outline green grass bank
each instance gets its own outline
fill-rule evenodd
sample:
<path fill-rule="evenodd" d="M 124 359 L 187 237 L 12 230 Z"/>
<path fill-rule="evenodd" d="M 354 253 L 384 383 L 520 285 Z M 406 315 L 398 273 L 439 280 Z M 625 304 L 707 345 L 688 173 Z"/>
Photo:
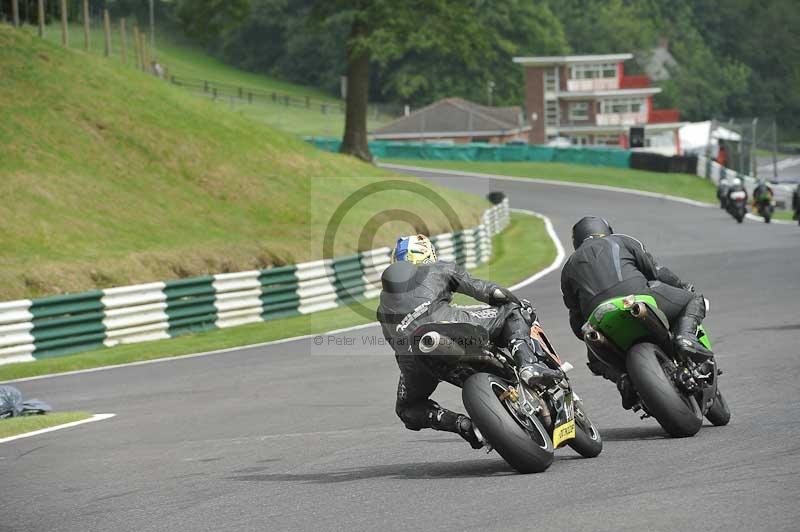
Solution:
<path fill-rule="evenodd" d="M 97 55 L 66 48 L 7 25 L 0 26 L 0 198 L 0 300 L 14 299 L 295 263 L 322 257 L 322 235 L 337 206 L 359 188 L 391 178 L 422 183 L 336 154 L 323 153 L 288 134 L 224 110 L 163 81 Z M 381 224 L 368 244 L 358 242 L 363 226 L 377 214 L 400 205 L 423 218 L 433 234 L 455 230 L 441 211 L 420 192 L 387 190 L 362 199 L 342 218 L 334 249 L 336 256 L 390 244 L 398 234 L 416 230 L 403 221 Z M 438 192 L 459 215 L 460 226 L 475 226 L 488 203 L 481 198 L 425 184 L 426 190 Z"/>

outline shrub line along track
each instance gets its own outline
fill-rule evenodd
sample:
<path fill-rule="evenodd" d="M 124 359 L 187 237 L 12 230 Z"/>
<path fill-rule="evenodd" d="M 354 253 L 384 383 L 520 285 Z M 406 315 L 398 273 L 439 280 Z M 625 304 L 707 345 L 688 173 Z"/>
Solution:
<path fill-rule="evenodd" d="M 708 530 L 795 530 L 800 514 L 800 452 L 794 444 L 800 420 L 797 349 L 800 235 L 793 226 L 735 223 L 715 211 L 657 197 L 526 180 L 496 180 L 420 170 L 421 174 L 440 184 L 479 194 L 498 189 L 507 192 L 513 207 L 531 209 L 549 215 L 561 241 L 568 241 L 571 224 L 585 213 L 606 214 L 618 229 L 641 238 L 662 262 L 699 287 L 713 304 L 706 322 L 724 372 L 721 382 L 734 414 L 729 427 L 704 427 L 694 439 L 666 439 L 657 423 L 621 410 L 615 387 L 584 369 L 585 350 L 570 332 L 556 274 L 519 289 L 519 296 L 531 298 L 560 355 L 577 366 L 571 380 L 607 441 L 602 456 L 587 461 L 564 449 L 546 473 L 532 477 L 512 474 L 500 456 L 471 451 L 456 435 L 406 431 L 393 413 L 398 368 L 387 347 L 363 342 L 381 336 L 376 326 L 331 335 L 332 343 L 317 348 L 310 338 L 237 351 L 221 357 L 207 356 L 18 383 L 23 393 L 75 411 L 97 408 L 118 413 L 115 419 L 80 430 L 20 440 L 0 447 L 0 476 L 7 480 L 3 523 L 11 529 L 40 530 L 241 530 L 409 530 L 562 529 L 566 519 L 572 531 L 682 530 L 702 522 Z M 459 391 L 443 384 L 433 398 L 444 405 L 460 408 Z M 32 496 L 47 497 L 48 505 L 26 505 Z"/>

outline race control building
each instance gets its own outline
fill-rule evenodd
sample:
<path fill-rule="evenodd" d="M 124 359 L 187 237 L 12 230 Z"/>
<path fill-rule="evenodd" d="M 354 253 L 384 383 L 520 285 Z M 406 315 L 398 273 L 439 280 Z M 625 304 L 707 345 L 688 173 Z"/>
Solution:
<path fill-rule="evenodd" d="M 525 100 L 526 118 L 530 126 L 528 138 L 530 144 L 543 144 L 563 138 L 575 145 L 592 145 L 628 147 L 630 127 L 644 127 L 645 145 L 651 151 L 679 152 L 678 129 L 681 125 L 679 111 L 672 109 L 653 109 L 652 97 L 662 89 L 651 86 L 650 78 L 645 75 L 625 76 L 624 62 L 633 58 L 631 53 L 618 54 L 566 56 L 516 57 L 512 60 L 525 68 Z"/>

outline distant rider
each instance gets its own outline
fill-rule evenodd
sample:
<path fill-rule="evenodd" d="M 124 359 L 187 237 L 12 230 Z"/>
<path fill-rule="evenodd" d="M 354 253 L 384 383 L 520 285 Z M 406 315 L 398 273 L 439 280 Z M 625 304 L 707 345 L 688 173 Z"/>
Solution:
<path fill-rule="evenodd" d="M 697 328 L 705 317 L 705 302 L 702 295 L 695 293 L 692 286 L 683 282 L 669 269 L 659 265 L 638 239 L 622 234 L 614 234 L 611 227 L 605 219 L 596 217 L 584 217 L 574 225 L 572 231 L 574 251 L 562 270 L 561 285 L 564 303 L 569 310 L 570 325 L 575 335 L 583 341 L 582 327 L 590 315 L 599 304 L 609 299 L 635 294 L 652 296 L 669 321 L 673 334 L 676 348 L 692 354 L 709 357 L 714 354 L 700 344 L 696 336 Z M 595 374 L 616 382 L 621 395 L 624 409 L 632 408 L 636 400 L 628 377 L 599 360 L 588 350 L 589 368 Z"/>
<path fill-rule="evenodd" d="M 770 186 L 765 183 L 764 181 L 760 181 L 758 185 L 754 189 L 752 199 L 753 197 L 752 205 L 755 210 L 757 208 L 759 203 L 763 198 L 767 198 L 771 201 L 774 195 L 772 190 Z"/>
<path fill-rule="evenodd" d="M 483 326 L 497 345 L 507 346 L 513 355 L 522 379 L 528 382 L 559 377 L 561 373 L 541 364 L 534 351 L 530 337 L 530 308 L 522 302 L 510 291 L 492 282 L 474 278 L 462 267 L 453 263 L 436 260 L 435 248 L 424 234 L 399 238 L 392 254 L 392 263 L 382 274 L 382 291 L 377 314 L 385 337 L 394 349 L 400 370 L 396 406 L 396 413 L 409 430 L 419 430 L 425 428 L 458 433 L 475 448 L 483 446 L 473 430 L 471 421 L 467 416 L 444 409 L 429 398 L 441 379 L 430 370 L 411 350 L 412 334 L 420 325 L 433 322 L 468 323 Z M 480 307 L 461 307 L 450 304 L 455 292 L 464 294 L 488 305 Z"/>

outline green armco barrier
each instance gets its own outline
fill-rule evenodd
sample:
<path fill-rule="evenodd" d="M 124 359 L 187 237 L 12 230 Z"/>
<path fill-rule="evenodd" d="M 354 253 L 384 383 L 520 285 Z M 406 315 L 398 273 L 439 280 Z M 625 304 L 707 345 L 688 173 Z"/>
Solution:
<path fill-rule="evenodd" d="M 368 145 L 373 156 L 378 159 L 456 160 L 461 161 L 506 162 L 557 162 L 598 166 L 626 168 L 630 167 L 630 152 L 622 149 L 595 147 L 568 147 L 562 148 L 524 144 L 504 145 L 481 143 L 459 144 L 443 144 L 412 142 L 380 141 L 371 141 Z M 338 139 L 319 137 L 305 137 L 306 141 L 318 148 L 326 151 L 337 152 L 341 143 Z"/>
<path fill-rule="evenodd" d="M 385 247 L 346 256 L 272 268 L 202 276 L 178 280 L 162 281 L 28 300 L 0 302 L 0 364 L 35 360 L 120 344 L 164 339 L 184 334 L 318 312 L 377 296 L 380 292 L 380 275 L 390 262 L 390 249 Z M 431 236 L 441 260 L 453 261 L 471 268 L 488 261 L 492 256 L 491 237 L 504 229 L 509 222 L 508 199 L 484 212 L 479 226 L 457 232 Z"/>
<path fill-rule="evenodd" d="M 164 291 L 166 296 L 167 306 L 165 311 L 168 318 L 168 333 L 171 337 L 190 332 L 206 330 L 215 327 L 216 309 L 214 305 L 215 297 L 215 291 L 213 285 L 214 278 L 210 276 L 201 276 L 182 280 L 166 281 Z"/>
<path fill-rule="evenodd" d="M 104 306 L 101 301 L 104 292 L 96 290 L 77 294 L 54 296 L 33 300 L 29 310 L 32 316 L 32 325 L 30 332 L 37 347 L 37 357 L 44 358 L 66 354 L 102 346 L 105 337 L 104 314 Z"/>

